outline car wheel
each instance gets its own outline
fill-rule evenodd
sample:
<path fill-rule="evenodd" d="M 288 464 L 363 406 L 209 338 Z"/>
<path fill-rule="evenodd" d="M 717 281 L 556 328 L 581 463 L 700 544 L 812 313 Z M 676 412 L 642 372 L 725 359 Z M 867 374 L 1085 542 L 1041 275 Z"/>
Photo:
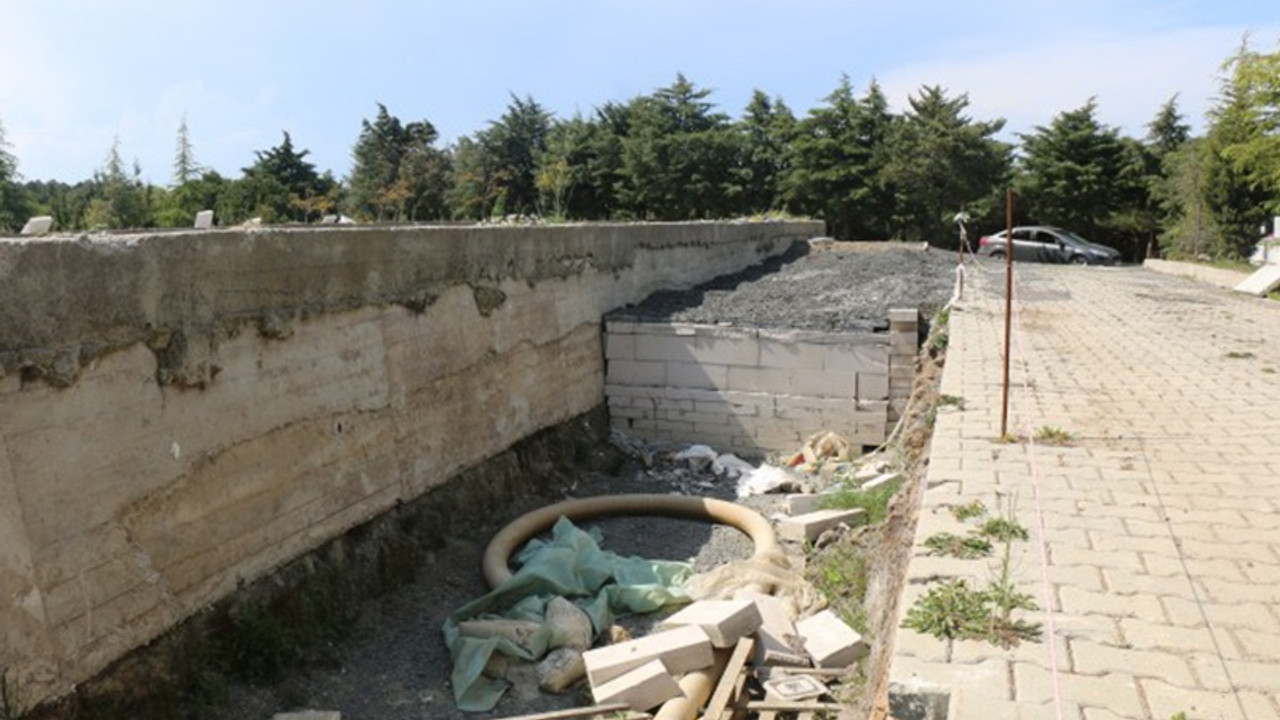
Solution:
<path fill-rule="evenodd" d="M 1072 258 L 1071 262 L 1076 265 L 1088 265 L 1088 259 L 1083 255 L 1077 255 Z"/>

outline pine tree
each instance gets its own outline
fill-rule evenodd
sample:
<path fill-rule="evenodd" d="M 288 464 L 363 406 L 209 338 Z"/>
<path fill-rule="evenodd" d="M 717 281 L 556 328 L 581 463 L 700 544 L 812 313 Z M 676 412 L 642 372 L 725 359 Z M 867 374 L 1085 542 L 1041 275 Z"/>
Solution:
<path fill-rule="evenodd" d="M 190 138 L 185 113 L 177 131 L 175 155 L 172 181 L 174 186 L 180 186 L 198 177 L 203 172 L 194 159 L 193 147 Z"/>
<path fill-rule="evenodd" d="M 20 177 L 17 170 L 17 158 L 9 152 L 10 145 L 6 142 L 3 124 L 0 124 L 0 232 L 13 232 L 19 229 L 31 213 L 28 197 L 24 187 L 20 183 Z"/>

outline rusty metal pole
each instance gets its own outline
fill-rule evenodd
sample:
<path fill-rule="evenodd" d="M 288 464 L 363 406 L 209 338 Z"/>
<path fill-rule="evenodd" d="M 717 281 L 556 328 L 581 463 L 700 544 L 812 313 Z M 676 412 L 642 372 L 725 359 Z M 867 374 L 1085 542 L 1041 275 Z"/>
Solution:
<path fill-rule="evenodd" d="M 1012 301 L 1012 269 L 1014 245 L 1014 240 L 1012 236 L 1012 214 L 1013 192 L 1009 187 L 1006 197 L 1005 305 L 1004 320 L 1004 343 L 1002 393 L 1001 428 L 1000 437 L 1007 438 L 1010 374 L 1010 352 Z"/>

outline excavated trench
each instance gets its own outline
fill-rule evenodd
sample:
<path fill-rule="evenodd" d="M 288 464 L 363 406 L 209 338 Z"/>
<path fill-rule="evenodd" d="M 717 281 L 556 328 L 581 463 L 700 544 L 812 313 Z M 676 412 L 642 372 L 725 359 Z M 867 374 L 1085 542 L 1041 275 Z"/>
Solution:
<path fill-rule="evenodd" d="M 661 458 L 652 468 L 610 445 L 604 407 L 528 439 L 431 493 L 353 531 L 193 619 L 147 649 L 130 656 L 68 700 L 33 714 L 39 718 L 160 717 L 267 719 L 277 712 L 310 708 L 341 711 L 344 720 L 456 719 L 512 716 L 576 706 L 590 699 L 583 688 L 558 697 L 540 692 L 530 667 L 514 666 L 507 672 L 514 685 L 492 714 L 466 714 L 455 709 L 448 683 L 450 664 L 440 629 L 446 614 L 486 591 L 481 565 L 484 548 L 498 528 L 525 511 L 569 498 L 641 492 L 734 499 L 734 482 Z M 882 327 L 890 307 L 918 307 L 927 321 L 950 297 L 954 260 L 949 254 L 890 244 L 838 244 L 790 256 L 686 292 L 660 294 L 627 311 L 638 319 L 831 331 Z M 866 717 L 876 702 L 884 700 L 894 608 L 911 546 L 929 433 L 926 417 L 941 359 L 924 352 L 911 408 L 898 435 L 898 454 L 906 481 L 883 525 L 841 539 L 869 558 L 866 606 L 872 652 L 857 690 L 845 695 L 851 717 Z M 752 555 L 751 540 L 728 526 L 665 517 L 615 517 L 596 520 L 607 549 L 657 559 L 692 560 L 698 572 Z M 743 502 L 767 515 L 778 510 L 778 496 L 755 496 Z"/>

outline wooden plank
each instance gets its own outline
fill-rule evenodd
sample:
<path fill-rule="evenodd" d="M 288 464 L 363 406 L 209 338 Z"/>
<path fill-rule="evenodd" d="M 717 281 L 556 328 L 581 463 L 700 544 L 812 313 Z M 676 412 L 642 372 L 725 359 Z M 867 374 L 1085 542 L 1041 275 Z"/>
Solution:
<path fill-rule="evenodd" d="M 839 711 L 845 707 L 838 703 L 810 702 L 799 702 L 795 703 L 775 700 L 762 700 L 760 701 L 751 701 L 746 704 L 747 710 L 786 712 L 796 713 L 803 712 Z"/>
<path fill-rule="evenodd" d="M 754 640 L 749 637 L 742 637 L 738 642 L 727 664 L 719 682 L 708 703 L 706 711 L 703 715 L 704 720 L 720 720 L 730 702 L 736 697 L 734 689 L 741 686 L 737 681 L 742 674 L 749 659 L 754 646 Z"/>
<path fill-rule="evenodd" d="M 630 710 L 629 704 L 621 703 L 566 709 L 535 714 L 530 714 L 494 719 L 498 720 L 570 720 L 580 718 L 586 718 L 596 715 L 624 712 Z"/>

